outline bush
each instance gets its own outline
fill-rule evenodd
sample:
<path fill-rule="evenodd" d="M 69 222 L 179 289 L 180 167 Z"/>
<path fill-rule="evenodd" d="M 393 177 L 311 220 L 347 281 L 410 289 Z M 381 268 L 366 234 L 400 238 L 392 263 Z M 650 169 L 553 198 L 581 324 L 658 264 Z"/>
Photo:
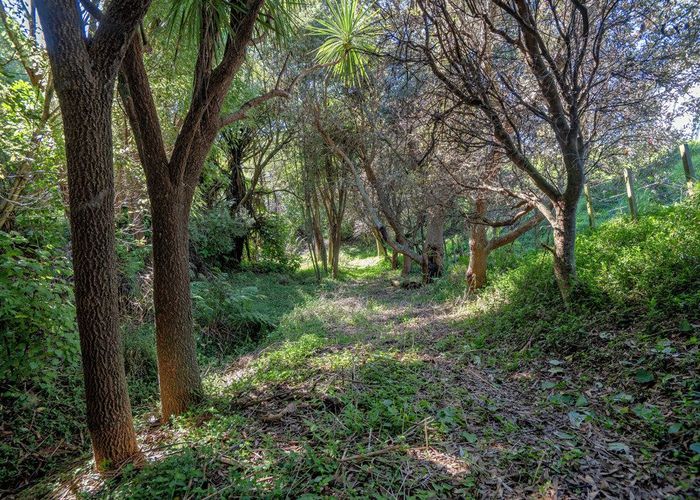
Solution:
<path fill-rule="evenodd" d="M 254 340 L 264 331 L 274 326 L 271 320 L 265 315 L 255 310 L 254 304 L 264 299 L 256 287 L 233 288 L 225 275 L 214 276 L 211 280 L 192 282 L 192 290 L 194 305 L 194 316 L 196 323 L 201 329 L 204 345 L 224 354 L 230 352 L 247 341 Z"/>
<path fill-rule="evenodd" d="M 234 240 L 248 235 L 255 222 L 245 210 L 237 212 L 235 216 L 231 215 L 228 206 L 221 204 L 211 210 L 201 211 L 194 214 L 190 226 L 190 238 L 199 256 L 211 265 L 218 267 L 227 264 L 226 258 L 231 252 L 234 246 Z"/>
<path fill-rule="evenodd" d="M 72 273 L 70 263 L 65 255 L 50 246 L 39 248 L 30 245 L 27 239 L 15 233 L 0 233 L 0 329 L 3 333 L 0 360 L 0 389 L 4 392 L 9 386 L 27 382 L 39 386 L 50 385 L 60 373 L 77 366 L 79 355 L 79 339 L 76 326 L 72 290 L 68 280 Z"/>
<path fill-rule="evenodd" d="M 281 215 L 273 213 L 268 213 L 262 220 L 257 231 L 259 237 L 260 255 L 259 261 L 255 265 L 256 268 L 261 268 L 265 270 L 286 271 L 292 271 L 297 269 L 301 263 L 298 255 L 292 255 L 291 248 L 293 241 L 294 230 L 289 220 L 285 217 Z"/>
<path fill-rule="evenodd" d="M 653 209 L 636 223 L 626 219 L 616 219 L 605 224 L 594 233 L 579 239 L 577 248 L 580 280 L 604 294 L 606 298 L 619 306 L 632 305 L 652 316 L 662 312 L 666 315 L 686 312 L 695 314 L 700 304 L 700 205 L 697 198 L 671 207 Z"/>
<path fill-rule="evenodd" d="M 700 205 L 696 198 L 671 207 L 656 208 L 635 222 L 627 218 L 611 220 L 595 230 L 578 236 L 576 249 L 578 277 L 574 302 L 569 310 L 564 307 L 554 280 L 551 255 L 541 251 L 525 255 L 517 265 L 498 274 L 492 272 L 490 285 L 481 293 L 475 306 L 476 313 L 469 321 L 488 341 L 509 343 L 515 347 L 533 342 L 544 350 L 562 354 L 592 347 L 588 334 L 599 323 L 610 329 L 622 329 L 634 322 L 638 328 L 652 327 L 659 321 L 671 322 L 675 330 L 700 317 Z"/>

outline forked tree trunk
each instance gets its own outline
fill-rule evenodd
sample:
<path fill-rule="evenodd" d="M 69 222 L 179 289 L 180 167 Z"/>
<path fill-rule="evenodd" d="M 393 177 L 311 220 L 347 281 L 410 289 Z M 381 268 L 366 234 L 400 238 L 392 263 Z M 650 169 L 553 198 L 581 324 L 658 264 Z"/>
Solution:
<path fill-rule="evenodd" d="M 444 222 L 445 212 L 443 208 L 439 206 L 430 207 L 428 218 L 427 230 L 425 239 L 422 264 L 423 278 L 424 282 L 429 283 L 443 274 L 444 266 Z"/>
<path fill-rule="evenodd" d="M 187 248 L 188 236 L 188 217 L 194 194 L 205 160 L 221 128 L 246 116 L 244 110 L 222 117 L 221 109 L 236 74 L 245 60 L 246 49 L 252 37 L 263 0 L 250 0 L 242 10 L 240 5 L 229 5 L 231 30 L 227 31 L 224 49 L 219 54 L 214 48 L 222 33 L 216 27 L 218 15 L 207 9 L 201 11 L 200 39 L 191 102 L 169 157 L 166 151 L 157 111 L 143 60 L 142 38 L 134 36 L 122 68 L 122 99 L 131 124 L 148 183 L 154 228 L 154 257 L 156 325 L 163 420 L 182 412 L 202 394 L 201 383 L 197 367 L 192 321 Z M 108 4 L 120 6 L 125 0 Z"/>
<path fill-rule="evenodd" d="M 470 239 L 469 238 L 470 258 L 466 278 L 470 290 L 476 290 L 486 285 L 488 258 L 491 252 L 511 243 L 538 225 L 544 218 L 543 213 L 536 214 L 524 223 L 521 218 L 529 213 L 532 207 L 522 212 L 509 221 L 501 221 L 496 225 L 500 227 L 511 226 L 519 222 L 521 223 L 507 232 L 489 240 L 487 236 L 487 227 L 484 222 L 487 210 L 487 200 L 478 196 L 475 202 L 475 209 L 474 216 L 476 220 L 469 225 Z"/>
<path fill-rule="evenodd" d="M 160 393 L 163 419 L 182 413 L 201 398 L 202 389 L 196 354 L 196 342 L 193 329 L 189 271 L 189 199 L 181 187 L 174 187 L 172 191 L 163 190 L 160 194 L 152 193 L 153 254 L 154 270 L 154 303 L 156 315 L 156 337 Z"/>
<path fill-rule="evenodd" d="M 148 1 L 124 1 L 109 6 L 96 35 L 88 45 L 85 38 L 76 4 L 69 0 L 37 0 L 36 5 L 40 16 L 62 115 L 67 163 L 75 300 L 86 397 L 87 423 L 91 438 L 96 465 L 100 469 L 116 467 L 139 455 L 127 389 L 123 352 L 118 321 L 117 262 L 115 246 L 113 148 L 112 141 L 112 107 L 116 72 L 131 34 L 148 7 Z"/>

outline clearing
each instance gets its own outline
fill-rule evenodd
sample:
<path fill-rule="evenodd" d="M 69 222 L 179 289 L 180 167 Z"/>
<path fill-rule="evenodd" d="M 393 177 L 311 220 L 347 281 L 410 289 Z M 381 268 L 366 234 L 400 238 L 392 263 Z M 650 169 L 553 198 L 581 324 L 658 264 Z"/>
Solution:
<path fill-rule="evenodd" d="M 664 497 L 692 489 L 693 479 L 674 456 L 671 443 L 666 447 L 651 446 L 644 434 L 604 416 L 610 414 L 611 398 L 619 404 L 631 403 L 632 395 L 612 396 L 603 374 L 563 359 L 527 358 L 529 343 L 509 349 L 496 348 L 468 326 L 473 297 L 442 297 L 453 286 L 448 281 L 415 290 L 395 288 L 390 280 L 397 275 L 377 259 L 363 259 L 347 272 L 350 277 L 306 298 L 284 316 L 265 347 L 207 375 L 208 405 L 166 427 L 157 424 L 154 415 L 141 422 L 141 445 L 150 464 L 146 468 L 124 470 L 119 476 L 104 482 L 84 462 L 50 487 L 62 498 L 90 492 L 111 497 L 165 498 L 278 497 L 316 496 L 545 498 L 592 497 Z M 498 362 L 507 355 L 517 363 Z"/>

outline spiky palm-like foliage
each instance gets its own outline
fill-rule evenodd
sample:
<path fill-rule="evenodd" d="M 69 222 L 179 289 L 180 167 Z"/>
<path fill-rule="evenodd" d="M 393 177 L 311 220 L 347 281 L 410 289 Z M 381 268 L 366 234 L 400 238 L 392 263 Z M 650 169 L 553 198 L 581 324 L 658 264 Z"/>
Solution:
<path fill-rule="evenodd" d="M 359 82 L 367 76 L 366 69 L 370 55 L 376 52 L 375 41 L 378 34 L 378 17 L 376 11 L 369 6 L 361 4 L 359 0 L 340 0 L 328 6 L 330 12 L 327 18 L 318 20 L 316 25 L 309 28 L 312 34 L 324 37 L 324 41 L 317 50 L 316 58 L 320 64 L 330 64 L 337 61 L 333 68 L 334 73 L 341 78 L 348 84 Z"/>

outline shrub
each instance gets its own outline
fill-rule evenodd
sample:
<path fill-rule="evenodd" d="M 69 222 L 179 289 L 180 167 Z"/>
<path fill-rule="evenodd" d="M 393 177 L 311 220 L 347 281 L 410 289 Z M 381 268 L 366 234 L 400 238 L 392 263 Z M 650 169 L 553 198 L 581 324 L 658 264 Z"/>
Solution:
<path fill-rule="evenodd" d="M 53 382 L 62 371 L 76 367 L 79 357 L 79 340 L 74 319 L 75 315 L 72 290 L 67 280 L 73 272 L 66 256 L 50 246 L 39 248 L 30 245 L 27 239 L 15 233 L 0 233 L 0 327 L 3 333 L 0 360 L 0 376 L 3 391 L 10 385 L 29 382 L 35 385 L 44 386 Z"/>
<path fill-rule="evenodd" d="M 259 263 L 257 261 L 254 267 L 268 271 L 272 270 L 279 271 L 291 271 L 297 269 L 300 263 L 299 257 L 296 254 L 292 255 L 291 249 L 294 233 L 293 228 L 289 220 L 285 217 L 281 215 L 273 213 L 269 213 L 261 220 L 257 232 L 259 237 L 260 255 Z"/>
<path fill-rule="evenodd" d="M 234 239 L 248 235 L 255 222 L 245 210 L 237 212 L 235 216 L 231 215 L 228 206 L 221 204 L 210 210 L 199 211 L 193 215 L 190 227 L 190 236 L 193 244 L 199 256 L 212 266 L 221 267 L 226 261 L 225 256 L 229 255 L 234 247 Z"/>
<path fill-rule="evenodd" d="M 254 304 L 264 299 L 256 287 L 234 288 L 228 280 L 225 274 L 214 276 L 210 281 L 198 281 L 192 283 L 192 291 L 194 302 L 194 315 L 196 323 L 201 329 L 205 347 L 212 347 L 221 353 L 228 353 L 245 342 L 256 338 L 265 330 L 272 327 L 273 323 L 266 315 L 254 310 Z"/>
<path fill-rule="evenodd" d="M 543 251 L 533 252 L 522 257 L 517 265 L 498 274 L 492 272 L 490 284 L 473 306 L 476 312 L 469 321 L 489 340 L 505 339 L 515 347 L 534 342 L 546 351 L 566 353 L 591 347 L 587 334 L 597 322 L 603 321 L 607 328 L 624 328 L 635 321 L 640 328 L 662 320 L 684 325 L 700 316 L 700 205 L 697 198 L 670 207 L 655 208 L 635 223 L 628 218 L 611 220 L 595 230 L 580 235 L 577 240 L 578 281 L 573 305 L 569 310 L 562 304 L 553 276 L 551 255 Z"/>

